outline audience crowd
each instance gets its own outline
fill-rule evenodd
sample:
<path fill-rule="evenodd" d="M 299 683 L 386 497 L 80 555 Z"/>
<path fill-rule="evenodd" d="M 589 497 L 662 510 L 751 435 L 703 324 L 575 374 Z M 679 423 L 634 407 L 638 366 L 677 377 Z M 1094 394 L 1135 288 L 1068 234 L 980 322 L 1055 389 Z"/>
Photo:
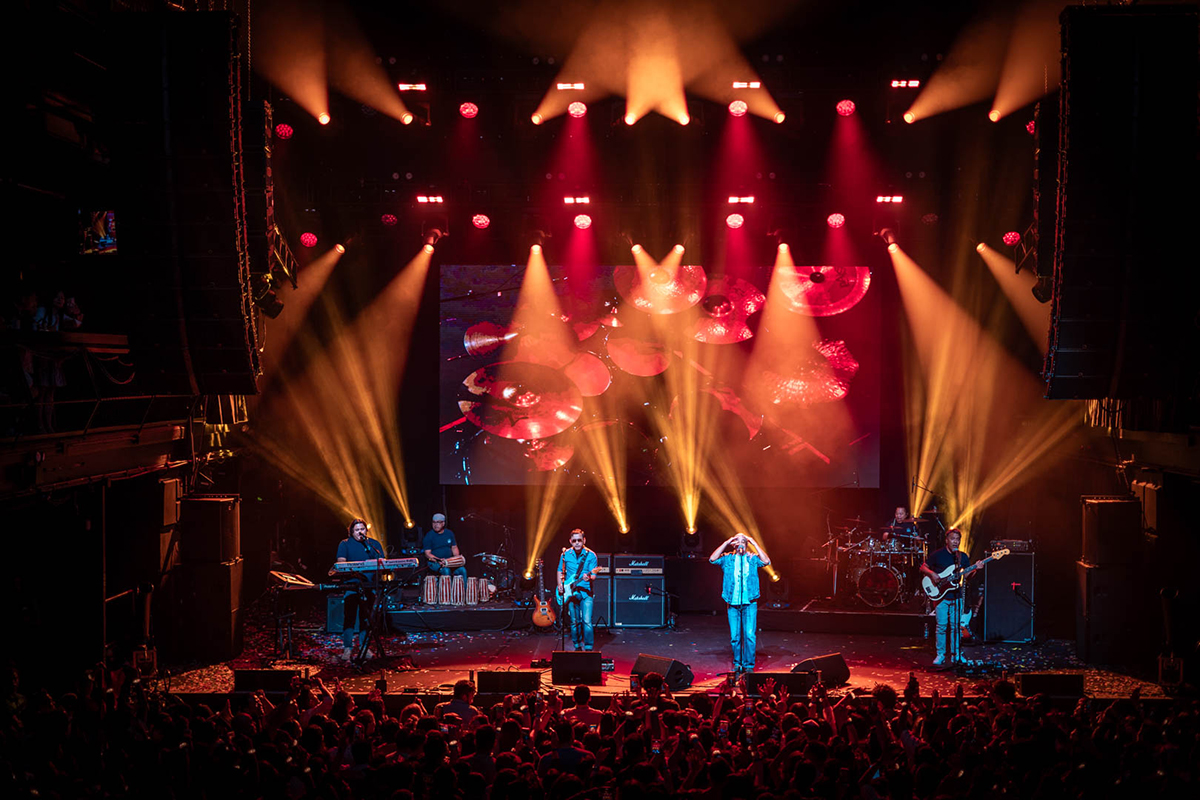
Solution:
<path fill-rule="evenodd" d="M 901 694 L 888 685 L 834 699 L 820 686 L 799 698 L 765 680 L 760 696 L 747 696 L 746 687 L 724 684 L 718 693 L 672 698 L 659 675 L 648 674 L 639 693 L 617 695 L 593 709 L 589 689 L 580 685 L 569 699 L 555 692 L 508 696 L 490 707 L 480 704 L 469 680 L 456 684 L 453 699 L 430 710 L 417 701 L 386 706 L 379 688 L 357 701 L 338 685 L 296 680 L 291 692 L 272 701 L 262 692 L 207 706 L 149 688 L 130 670 L 95 669 L 70 693 L 54 698 L 40 691 L 24 695 L 15 671 L 5 694 L 0 780 L 4 797 L 303 798 L 357 798 L 533 800 L 634 800 L 679 797 L 705 800 L 970 798 L 1189 797 L 1199 763 L 1197 704 L 1179 700 L 1148 705 L 1138 698 L 1057 707 L 1044 697 L 1018 698 L 1011 682 L 997 681 L 979 698 L 922 696 L 914 678 Z"/>

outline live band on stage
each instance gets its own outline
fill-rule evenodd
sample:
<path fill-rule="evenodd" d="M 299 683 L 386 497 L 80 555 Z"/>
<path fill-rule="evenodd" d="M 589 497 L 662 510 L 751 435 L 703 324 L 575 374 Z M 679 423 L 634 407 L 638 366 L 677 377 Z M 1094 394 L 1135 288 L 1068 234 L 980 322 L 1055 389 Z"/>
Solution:
<path fill-rule="evenodd" d="M 585 530 L 573 527 L 551 565 L 537 557 L 522 594 L 508 538 L 497 553 L 464 554 L 444 515 L 437 512 L 417 554 L 409 548 L 401 558 L 393 557 L 372 537 L 366 520 L 352 520 L 328 574 L 338 583 L 318 588 L 344 592 L 343 658 L 359 665 L 383 655 L 387 600 L 404 585 L 420 587 L 418 607 L 448 611 L 501 601 L 531 608 L 530 620 L 536 628 L 554 628 L 578 650 L 591 651 L 595 646 L 595 627 L 619 625 L 625 599 L 665 609 L 672 594 L 662 585 L 664 555 L 598 554 L 587 547 Z M 884 525 L 872 527 L 863 518 L 846 519 L 846 526 L 828 526 L 829 539 L 822 545 L 833 586 L 830 601 L 852 611 L 904 611 L 934 617 L 935 666 L 965 664 L 961 647 L 979 637 L 971 632 L 982 598 L 972 601 L 969 579 L 1022 542 L 994 542 L 988 555 L 975 563 L 961 550 L 962 532 L 944 527 L 935 509 L 915 518 L 901 505 Z M 721 569 L 721 599 L 728 613 L 733 673 L 753 672 L 755 664 L 758 602 L 762 595 L 758 572 L 773 563 L 761 543 L 741 531 L 717 545 L 708 562 Z M 673 616 L 663 611 L 657 619 L 640 620 L 629 627 L 673 627 Z"/>

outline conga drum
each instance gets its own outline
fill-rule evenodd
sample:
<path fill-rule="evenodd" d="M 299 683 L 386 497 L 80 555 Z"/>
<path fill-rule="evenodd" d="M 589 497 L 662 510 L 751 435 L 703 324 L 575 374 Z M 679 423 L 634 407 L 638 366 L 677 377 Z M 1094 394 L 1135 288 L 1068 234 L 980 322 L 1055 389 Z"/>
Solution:
<path fill-rule="evenodd" d="M 437 602 L 441 605 L 449 605 L 451 601 L 452 576 L 442 575 L 437 576 Z"/>
<path fill-rule="evenodd" d="M 453 576 L 451 586 L 450 605 L 457 606 L 463 606 L 465 603 L 465 587 L 466 579 L 462 576 Z"/>
<path fill-rule="evenodd" d="M 422 598 L 424 603 L 428 605 L 435 605 L 438 601 L 438 595 L 437 591 L 438 583 L 438 576 L 429 575 L 425 577 L 424 581 Z"/>
<path fill-rule="evenodd" d="M 466 580 L 465 595 L 465 601 L 466 605 L 471 606 L 477 605 L 479 602 L 477 579 L 468 577 Z"/>

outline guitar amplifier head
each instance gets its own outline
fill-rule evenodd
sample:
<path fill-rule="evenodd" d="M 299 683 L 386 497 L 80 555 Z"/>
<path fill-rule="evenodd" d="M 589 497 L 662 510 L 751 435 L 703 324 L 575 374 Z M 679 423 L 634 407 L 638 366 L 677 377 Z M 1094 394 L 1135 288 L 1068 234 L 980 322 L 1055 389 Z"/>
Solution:
<path fill-rule="evenodd" d="M 989 543 L 988 552 L 994 552 L 998 550 L 1006 549 L 1013 553 L 1030 553 L 1034 551 L 1034 546 L 1032 541 L 1026 540 L 1017 540 L 993 540 Z"/>

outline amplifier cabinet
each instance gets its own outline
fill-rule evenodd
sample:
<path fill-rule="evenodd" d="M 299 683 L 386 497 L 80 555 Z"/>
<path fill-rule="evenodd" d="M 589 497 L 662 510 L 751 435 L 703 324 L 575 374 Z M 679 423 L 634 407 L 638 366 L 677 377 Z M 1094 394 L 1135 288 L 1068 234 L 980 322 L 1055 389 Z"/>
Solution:
<path fill-rule="evenodd" d="M 1014 553 L 990 563 L 984 568 L 984 641 L 1026 643 L 1034 640 L 1034 606 L 1036 602 L 1034 590 L 1035 554 L 1031 553 Z"/>
<path fill-rule="evenodd" d="M 664 573 L 665 557 L 660 555 L 640 554 L 615 554 L 612 559 L 613 573 L 614 577 L 629 576 L 662 576 Z"/>
<path fill-rule="evenodd" d="M 638 627 L 647 628 L 661 627 L 665 624 L 664 595 L 664 577 L 659 576 L 615 576 L 612 581 L 612 612 L 611 627 L 634 628 Z"/>

